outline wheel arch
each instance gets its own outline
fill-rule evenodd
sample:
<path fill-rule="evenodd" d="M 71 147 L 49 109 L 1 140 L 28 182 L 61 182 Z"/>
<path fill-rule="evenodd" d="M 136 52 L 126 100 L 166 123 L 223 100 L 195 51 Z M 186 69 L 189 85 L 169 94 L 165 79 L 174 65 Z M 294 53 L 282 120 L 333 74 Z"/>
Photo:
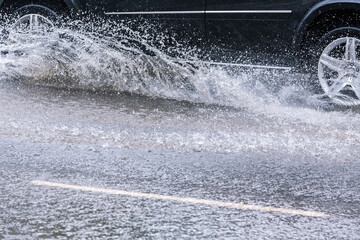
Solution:
<path fill-rule="evenodd" d="M 293 46 L 296 51 L 300 51 L 304 40 L 308 31 L 314 23 L 320 19 L 326 16 L 337 13 L 340 14 L 343 12 L 352 12 L 355 14 L 359 13 L 359 24 L 360 22 L 360 4 L 359 0 L 325 0 L 316 4 L 307 12 L 298 25 L 296 29 L 296 32 L 293 39 Z M 338 20 L 333 20 L 336 21 Z"/>

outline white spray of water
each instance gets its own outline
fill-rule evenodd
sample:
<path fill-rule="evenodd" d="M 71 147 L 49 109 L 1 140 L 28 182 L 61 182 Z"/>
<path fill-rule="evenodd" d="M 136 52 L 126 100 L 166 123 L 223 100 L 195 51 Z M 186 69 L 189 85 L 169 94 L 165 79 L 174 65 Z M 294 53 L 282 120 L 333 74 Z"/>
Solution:
<path fill-rule="evenodd" d="M 59 29 L 49 34 L 32 36 L 10 32 L 7 38 L 0 43 L 0 76 L 3 80 L 8 79 L 19 80 L 26 83 L 72 89 L 80 89 L 100 91 L 128 92 L 152 97 L 226 106 L 244 109 L 255 118 L 271 120 L 276 128 L 288 130 L 294 127 L 299 128 L 304 127 L 304 132 L 319 129 L 316 133 L 322 132 L 316 140 L 329 137 L 324 145 L 319 144 L 311 150 L 314 156 L 317 150 L 324 152 L 329 145 L 341 152 L 337 146 L 337 139 L 342 139 L 344 149 L 350 149 L 360 145 L 360 131 L 353 127 L 360 125 L 359 117 L 356 110 L 344 111 L 328 111 L 330 105 L 319 100 L 309 91 L 297 84 L 297 81 L 285 82 L 291 78 L 305 78 L 300 75 L 259 70 L 236 70 L 223 67 L 206 65 L 185 49 L 179 47 L 180 55 L 197 62 L 186 63 L 165 53 L 143 40 L 137 33 L 124 29 L 128 36 L 116 39 L 82 31 L 74 31 L 67 29 Z M 192 133 L 192 139 L 181 135 L 172 142 L 173 136 L 164 141 L 174 145 L 178 142 L 201 150 L 238 151 L 252 147 L 257 148 L 261 146 L 266 149 L 274 149 L 283 146 L 294 152 L 310 144 L 311 138 L 297 136 L 296 133 L 287 132 L 283 143 L 274 144 L 278 137 L 256 133 L 250 136 L 249 133 L 225 133 L 219 132 L 215 134 L 205 134 Z M 125 142 L 126 134 L 104 133 L 110 141 Z M 166 136 L 156 134 L 150 137 L 153 143 Z M 203 143 L 196 147 L 199 139 L 208 142 L 206 147 Z M 272 84 L 277 86 L 280 90 L 273 90 Z M 135 141 L 142 142 L 145 135 Z M 304 142 L 300 144 L 299 139 Z M 147 49 L 144 53 L 143 48 Z"/>

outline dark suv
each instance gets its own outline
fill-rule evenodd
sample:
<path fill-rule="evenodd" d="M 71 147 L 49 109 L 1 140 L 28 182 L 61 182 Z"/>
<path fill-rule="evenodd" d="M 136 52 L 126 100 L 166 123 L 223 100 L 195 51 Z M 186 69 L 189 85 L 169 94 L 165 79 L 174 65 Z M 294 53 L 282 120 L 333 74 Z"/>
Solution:
<path fill-rule="evenodd" d="M 156 26 L 166 27 L 178 40 L 204 47 L 204 51 L 212 51 L 209 49 L 222 49 L 217 54 L 218 61 L 234 61 L 238 64 L 253 67 L 265 67 L 283 69 L 288 69 L 294 66 L 307 69 L 316 75 L 319 84 L 326 95 L 334 99 L 344 95 L 353 97 L 357 101 L 360 97 L 360 0 L 206 0 L 43 0 L 0 0 L 1 8 L 3 12 L 11 15 L 15 20 L 15 25 L 27 26 L 29 30 L 36 28 L 48 28 L 53 26 L 58 19 L 70 19 L 86 13 L 111 20 L 138 19 L 144 19 Z M 225 56 L 239 56 L 231 60 Z"/>

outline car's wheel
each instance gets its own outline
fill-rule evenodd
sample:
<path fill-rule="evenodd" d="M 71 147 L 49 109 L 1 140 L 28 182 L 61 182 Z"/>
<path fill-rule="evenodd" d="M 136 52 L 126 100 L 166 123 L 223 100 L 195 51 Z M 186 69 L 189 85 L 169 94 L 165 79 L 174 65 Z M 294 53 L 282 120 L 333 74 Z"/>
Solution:
<path fill-rule="evenodd" d="M 341 28 L 335 29 L 329 32 L 322 37 L 319 42 L 316 60 L 316 66 L 318 82 L 324 94 L 334 101 L 341 104 L 347 105 L 360 104 L 360 29 L 347 27 L 345 28 Z"/>
<path fill-rule="evenodd" d="M 12 25 L 14 30 L 21 33 L 44 33 L 52 31 L 58 23 L 59 17 L 55 12 L 43 6 L 37 5 L 27 5 L 16 10 L 12 17 Z"/>

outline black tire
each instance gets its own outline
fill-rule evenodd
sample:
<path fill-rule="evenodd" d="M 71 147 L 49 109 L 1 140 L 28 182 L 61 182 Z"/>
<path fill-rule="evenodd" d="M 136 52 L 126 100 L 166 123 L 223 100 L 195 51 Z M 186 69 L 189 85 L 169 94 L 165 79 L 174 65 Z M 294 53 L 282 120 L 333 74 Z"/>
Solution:
<path fill-rule="evenodd" d="M 307 71 L 311 74 L 311 88 L 315 93 L 319 94 L 323 94 L 324 92 L 319 81 L 318 72 L 318 67 L 320 58 L 323 52 L 328 45 L 337 39 L 347 37 L 351 37 L 355 38 L 360 39 L 360 28 L 354 27 L 340 27 L 332 30 L 328 32 L 322 36 L 314 43 L 308 47 L 306 54 L 307 57 L 306 66 Z"/>
<path fill-rule="evenodd" d="M 318 46 L 313 50 L 316 50 L 315 55 L 318 59 L 322 52 L 325 48 L 327 46 L 333 41 L 339 38 L 348 37 L 354 37 L 360 39 L 360 28 L 352 27 L 343 27 L 341 28 L 337 28 L 331 31 L 330 31 L 321 37 L 318 42 Z"/>

